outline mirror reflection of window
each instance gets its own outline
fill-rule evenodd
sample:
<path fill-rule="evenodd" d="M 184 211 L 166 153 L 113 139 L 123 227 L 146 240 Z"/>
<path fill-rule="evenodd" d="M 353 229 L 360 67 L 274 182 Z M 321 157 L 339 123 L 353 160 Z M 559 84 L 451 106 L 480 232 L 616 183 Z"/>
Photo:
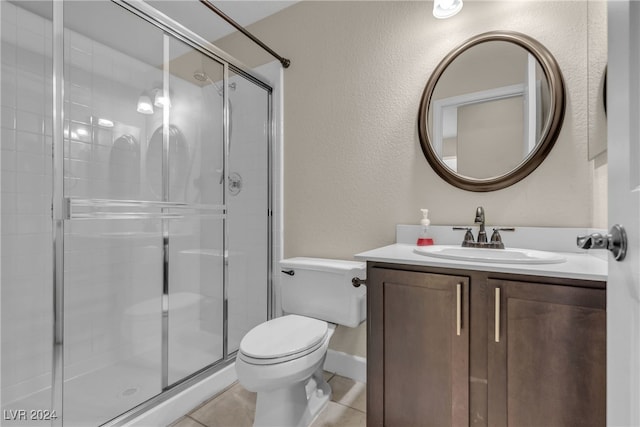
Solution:
<path fill-rule="evenodd" d="M 499 41 L 493 41 L 478 45 L 462 54 L 451 63 L 437 84 L 432 101 L 431 116 L 434 149 L 448 168 L 462 175 L 478 179 L 488 179 L 505 174 L 520 164 L 533 151 L 540 139 L 545 123 L 544 119 L 549 110 L 550 99 L 548 85 L 543 71 L 534 56 L 525 49 L 515 44 Z"/>
<path fill-rule="evenodd" d="M 460 153 L 457 160 L 457 172 L 463 175 L 483 179 L 506 173 L 516 167 L 528 153 L 528 148 L 513 142 L 521 140 L 524 130 L 522 118 L 524 108 L 523 97 L 514 97 L 504 99 L 467 105 L 458 108 L 457 153 Z"/>

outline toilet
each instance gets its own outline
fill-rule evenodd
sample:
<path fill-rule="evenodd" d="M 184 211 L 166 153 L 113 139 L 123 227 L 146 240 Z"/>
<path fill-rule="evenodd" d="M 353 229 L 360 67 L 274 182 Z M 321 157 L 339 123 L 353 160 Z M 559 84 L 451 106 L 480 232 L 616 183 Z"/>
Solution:
<path fill-rule="evenodd" d="M 323 376 L 323 367 L 330 339 L 337 325 L 356 327 L 366 319 L 366 286 L 355 287 L 352 283 L 353 278 L 365 279 L 366 273 L 366 264 L 362 262 L 300 257 L 282 260 L 280 264 L 282 272 L 282 308 L 286 315 L 265 322 L 255 327 L 243 337 L 236 359 L 236 370 L 239 383 L 249 391 L 257 392 L 257 400 L 254 427 L 307 427 L 326 405 L 331 398 L 331 389 Z"/>

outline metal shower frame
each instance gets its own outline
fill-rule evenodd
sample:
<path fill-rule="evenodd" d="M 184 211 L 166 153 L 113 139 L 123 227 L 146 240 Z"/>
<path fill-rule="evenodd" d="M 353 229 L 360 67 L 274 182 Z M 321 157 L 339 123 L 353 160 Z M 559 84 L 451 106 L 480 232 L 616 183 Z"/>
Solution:
<path fill-rule="evenodd" d="M 53 323 L 52 408 L 58 415 L 52 426 L 62 426 L 64 418 L 63 398 L 64 376 L 64 242 L 65 221 L 83 214 L 74 213 L 74 208 L 102 206 L 107 207 L 120 206 L 124 203 L 133 206 L 158 208 L 161 213 L 153 217 L 163 220 L 163 282 L 162 389 L 161 393 L 107 422 L 103 426 L 120 426 L 189 387 L 201 381 L 233 361 L 237 351 L 228 353 L 228 265 L 224 263 L 223 280 L 223 358 L 169 386 L 167 375 L 168 334 L 167 330 L 168 308 L 168 234 L 167 219 L 171 217 L 168 209 L 194 208 L 208 211 L 223 218 L 223 239 L 224 249 L 228 248 L 228 236 L 226 176 L 223 197 L 223 204 L 220 209 L 169 202 L 165 194 L 162 202 L 114 201 L 94 199 L 65 199 L 64 189 L 64 1 L 53 0 L 53 194 L 52 198 L 53 250 Z M 114 3 L 163 31 L 165 61 L 168 51 L 168 37 L 173 37 L 223 65 L 223 81 L 225 89 L 223 93 L 223 170 L 228 172 L 229 138 L 229 94 L 227 88 L 230 72 L 237 73 L 268 92 L 268 174 L 267 239 L 268 261 L 267 296 L 267 318 L 272 318 L 274 314 L 273 275 L 273 195 L 273 166 L 275 130 L 272 86 L 247 66 L 187 28 L 140 0 L 110 0 Z M 168 133 L 165 133 L 164 150 L 168 153 Z M 167 168 L 168 158 L 165 154 L 163 168 Z M 164 69 L 166 86 L 168 69 Z"/>

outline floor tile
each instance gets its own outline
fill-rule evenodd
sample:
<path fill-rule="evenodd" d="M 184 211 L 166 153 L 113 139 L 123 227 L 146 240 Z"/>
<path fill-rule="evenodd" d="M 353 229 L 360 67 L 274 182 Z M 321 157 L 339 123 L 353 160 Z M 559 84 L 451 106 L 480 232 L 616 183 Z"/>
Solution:
<path fill-rule="evenodd" d="M 312 423 L 311 427 L 366 427 L 366 414 L 360 411 L 339 404 L 335 402 L 329 402 L 328 406 L 323 410 L 316 420 Z"/>
<path fill-rule="evenodd" d="M 336 374 L 327 371 L 323 371 L 323 375 L 326 382 L 330 381 L 330 379 L 334 377 Z"/>
<path fill-rule="evenodd" d="M 357 382 L 352 379 L 336 375 L 329 381 L 329 383 L 332 389 L 332 400 L 343 405 L 356 409 L 362 412 L 366 412 L 366 384 Z"/>
<path fill-rule="evenodd" d="M 196 408 L 186 416 L 174 423 L 171 427 L 252 427 L 256 402 L 256 394 L 243 388 L 240 384 L 236 383 L 221 394 Z M 366 385 L 326 371 L 324 376 L 332 388 L 332 400 L 314 422 L 311 427 L 366 427 Z"/>
<path fill-rule="evenodd" d="M 203 427 L 203 425 L 202 424 L 187 416 L 185 416 L 169 426 L 170 427 Z"/>
<path fill-rule="evenodd" d="M 189 416 L 207 427 L 252 427 L 255 406 L 256 394 L 246 390 L 238 384 L 225 392 L 193 411 Z"/>

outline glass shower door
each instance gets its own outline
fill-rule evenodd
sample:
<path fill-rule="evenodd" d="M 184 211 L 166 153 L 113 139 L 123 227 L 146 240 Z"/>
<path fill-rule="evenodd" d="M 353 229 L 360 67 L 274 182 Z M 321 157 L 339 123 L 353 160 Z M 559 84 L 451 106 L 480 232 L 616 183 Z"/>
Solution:
<path fill-rule="evenodd" d="M 234 354 L 244 333 L 268 318 L 270 283 L 270 88 L 226 62 L 230 59 L 165 17 L 158 16 L 143 2 L 76 1 L 0 2 L 2 26 L 2 103 L 1 107 L 2 197 L 2 410 L 12 411 L 30 409 L 59 410 L 53 425 L 98 426 L 136 407 L 150 405 L 190 384 L 187 379 Z M 2 425 L 24 425 L 23 420 L 4 420 Z"/>
<path fill-rule="evenodd" d="M 224 165 L 223 79 L 225 66 L 177 40 L 167 37 L 169 60 L 165 72 L 170 97 L 164 109 L 164 126 L 169 122 L 168 155 L 169 174 L 166 196 L 170 203 L 184 203 L 192 209 L 180 219 L 168 222 L 168 341 L 168 385 L 172 384 L 223 358 L 224 207 L 223 181 Z"/>
<path fill-rule="evenodd" d="M 99 425 L 162 392 L 163 243 L 161 197 L 156 190 L 162 187 L 162 176 L 152 172 L 162 170 L 162 159 L 147 156 L 151 115 L 143 109 L 147 90 L 162 82 L 163 32 L 110 2 L 64 2 L 64 196 L 70 211 L 64 225 L 64 363 L 63 376 L 64 426 Z M 131 43 L 126 34 L 136 34 L 140 43 Z"/>
<path fill-rule="evenodd" d="M 241 75 L 237 74 L 231 77 L 229 86 L 230 114 L 229 137 L 229 171 L 227 175 L 228 243 L 229 273 L 228 290 L 228 353 L 238 350 L 242 337 L 255 326 L 266 321 L 269 317 L 270 269 L 270 215 L 270 173 L 270 91 Z"/>
<path fill-rule="evenodd" d="M 99 425 L 132 408 L 223 357 L 224 199 L 221 178 L 224 169 L 223 130 L 223 99 L 211 82 L 222 79 L 224 66 L 193 49 L 112 2 L 64 2 L 64 195 L 68 208 L 64 240 L 64 426 Z M 211 76 L 208 81 L 196 72 Z"/>

